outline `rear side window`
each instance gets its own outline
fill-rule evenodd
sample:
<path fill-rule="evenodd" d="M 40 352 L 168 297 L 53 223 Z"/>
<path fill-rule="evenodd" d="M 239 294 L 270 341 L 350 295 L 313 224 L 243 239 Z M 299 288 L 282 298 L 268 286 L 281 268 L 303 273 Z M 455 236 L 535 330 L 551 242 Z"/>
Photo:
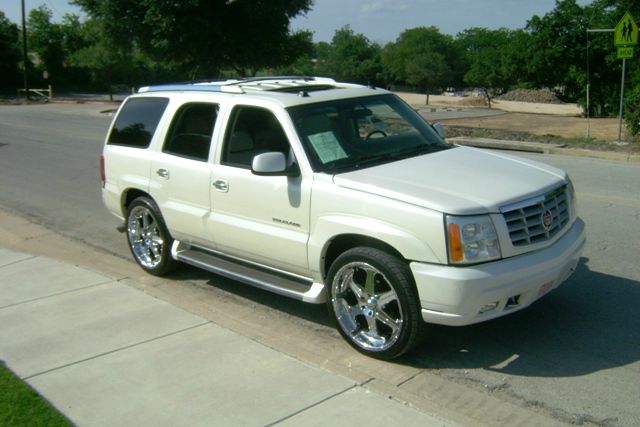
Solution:
<path fill-rule="evenodd" d="M 158 124 L 162 116 L 169 101 L 167 98 L 151 97 L 147 98 L 137 98 L 129 99 L 122 108 L 118 116 L 108 139 L 108 144 L 115 144 L 141 148 L 148 147 Z"/>
<path fill-rule="evenodd" d="M 176 112 L 163 148 L 163 152 L 170 154 L 202 161 L 207 161 L 214 127 L 216 121 L 218 110 L 218 105 L 209 103 L 189 103 L 184 105 Z"/>

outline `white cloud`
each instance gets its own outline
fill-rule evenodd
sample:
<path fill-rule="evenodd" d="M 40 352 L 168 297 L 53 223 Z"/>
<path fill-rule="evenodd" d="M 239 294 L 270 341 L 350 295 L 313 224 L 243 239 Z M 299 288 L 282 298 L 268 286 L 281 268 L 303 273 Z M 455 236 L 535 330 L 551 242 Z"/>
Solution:
<path fill-rule="evenodd" d="M 361 11 L 364 13 L 382 13 L 403 12 L 407 11 L 411 7 L 405 2 L 390 0 L 367 0 L 361 7 Z"/>

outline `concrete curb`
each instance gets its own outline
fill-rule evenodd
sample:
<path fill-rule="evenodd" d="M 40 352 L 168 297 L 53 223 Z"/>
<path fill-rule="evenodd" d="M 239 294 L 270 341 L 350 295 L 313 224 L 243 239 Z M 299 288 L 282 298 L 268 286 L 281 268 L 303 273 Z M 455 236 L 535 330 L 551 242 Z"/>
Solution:
<path fill-rule="evenodd" d="M 562 155 L 569 156 L 594 158 L 597 159 L 630 162 L 640 162 L 640 155 L 636 154 L 620 152 L 590 150 L 578 148 L 570 148 L 565 145 L 558 144 L 507 140 L 501 140 L 486 138 L 462 137 L 446 138 L 449 143 L 480 148 L 515 151 L 534 153 Z"/>

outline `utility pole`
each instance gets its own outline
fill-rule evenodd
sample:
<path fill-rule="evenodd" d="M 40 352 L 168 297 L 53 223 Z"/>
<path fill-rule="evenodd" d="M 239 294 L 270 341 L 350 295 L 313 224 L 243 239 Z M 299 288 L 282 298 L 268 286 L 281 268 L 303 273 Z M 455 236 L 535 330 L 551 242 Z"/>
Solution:
<path fill-rule="evenodd" d="M 587 98 L 586 102 L 587 106 L 586 108 L 587 118 L 587 138 L 590 138 L 590 84 L 589 49 L 589 33 L 610 33 L 615 32 L 615 28 L 613 29 L 587 29 L 587 89 L 586 87 L 587 93 Z"/>
<path fill-rule="evenodd" d="M 621 86 L 619 114 L 618 143 L 621 143 L 621 133 L 623 120 L 624 100 L 624 92 L 626 65 L 627 59 L 633 58 L 634 52 L 634 46 L 638 44 L 638 28 L 631 14 L 627 11 L 615 27 L 614 44 L 617 49 L 617 59 L 623 59 L 622 70 Z"/>
<path fill-rule="evenodd" d="M 25 98 L 28 102 L 29 98 L 29 90 L 27 72 L 28 65 L 27 46 L 26 22 L 25 13 L 25 0 L 21 0 L 22 16 L 22 24 L 23 46 L 23 60 L 24 80 Z"/>
<path fill-rule="evenodd" d="M 623 61 L 621 84 L 620 102 L 619 107 L 619 116 L 618 139 L 618 144 L 622 143 L 621 142 L 621 132 L 623 120 L 624 100 L 625 75 L 626 67 L 626 57 Z"/>

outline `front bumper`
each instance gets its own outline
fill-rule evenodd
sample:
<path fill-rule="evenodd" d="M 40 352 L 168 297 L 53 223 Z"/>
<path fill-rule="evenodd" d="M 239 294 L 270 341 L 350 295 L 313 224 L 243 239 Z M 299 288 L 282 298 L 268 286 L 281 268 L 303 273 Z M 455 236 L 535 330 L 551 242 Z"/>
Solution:
<path fill-rule="evenodd" d="M 565 281 L 576 268 L 586 241 L 584 222 L 578 218 L 567 233 L 551 246 L 534 252 L 503 260 L 467 267 L 458 267 L 427 264 L 416 262 L 410 264 L 416 283 L 422 308 L 422 316 L 425 322 L 455 326 L 469 325 L 502 316 L 523 309 Z"/>

